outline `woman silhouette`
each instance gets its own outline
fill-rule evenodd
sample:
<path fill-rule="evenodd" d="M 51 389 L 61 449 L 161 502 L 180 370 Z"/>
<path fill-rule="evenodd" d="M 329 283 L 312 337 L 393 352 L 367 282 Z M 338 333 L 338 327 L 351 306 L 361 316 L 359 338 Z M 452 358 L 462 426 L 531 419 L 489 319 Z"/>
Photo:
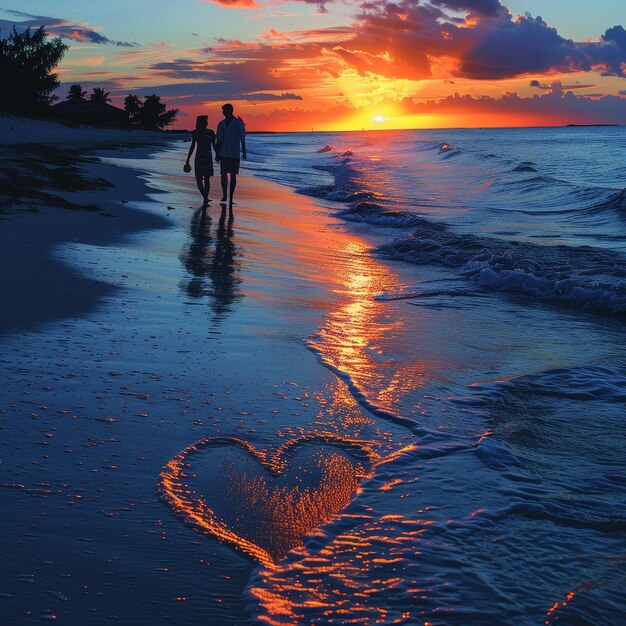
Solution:
<path fill-rule="evenodd" d="M 185 165 L 186 170 L 190 169 L 189 162 L 194 150 L 196 151 L 194 165 L 194 170 L 198 188 L 203 198 L 203 210 L 207 207 L 209 201 L 208 197 L 210 189 L 210 178 L 214 173 L 212 148 L 215 152 L 216 142 L 216 137 L 214 131 L 207 128 L 208 124 L 208 115 L 197 116 L 196 127 L 192 135 L 192 141 Z"/>

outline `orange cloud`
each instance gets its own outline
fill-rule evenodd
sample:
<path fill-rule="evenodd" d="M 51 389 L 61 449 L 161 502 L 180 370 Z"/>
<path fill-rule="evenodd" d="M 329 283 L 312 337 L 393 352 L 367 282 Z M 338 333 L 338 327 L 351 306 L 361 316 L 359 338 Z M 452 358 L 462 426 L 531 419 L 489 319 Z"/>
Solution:
<path fill-rule="evenodd" d="M 214 3 L 225 7 L 232 8 L 249 9 L 253 9 L 260 8 L 261 5 L 257 4 L 254 0 L 199 0 L 200 2 L 207 3 Z"/>
<path fill-rule="evenodd" d="M 270 28 L 269 30 L 259 35 L 258 34 L 258 38 L 274 40 L 288 40 L 289 38 L 284 34 L 277 31 L 273 28 Z"/>

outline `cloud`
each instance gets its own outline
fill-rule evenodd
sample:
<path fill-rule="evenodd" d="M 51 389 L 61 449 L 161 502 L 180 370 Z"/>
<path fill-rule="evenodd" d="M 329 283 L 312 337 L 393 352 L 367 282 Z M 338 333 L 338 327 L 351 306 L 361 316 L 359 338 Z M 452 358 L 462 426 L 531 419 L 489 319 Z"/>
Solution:
<path fill-rule="evenodd" d="M 217 4 L 224 7 L 243 9 L 257 9 L 263 7 L 254 0 L 199 0 L 200 2 Z M 304 3 L 317 5 L 320 13 L 325 14 L 327 10 L 325 6 L 327 2 L 332 2 L 332 0 L 295 0 Z"/>
<path fill-rule="evenodd" d="M 386 76 L 418 79 L 430 76 L 437 60 L 447 59 L 455 65 L 453 74 L 459 77 L 484 80 L 506 79 L 530 74 L 599 70 L 608 75 L 623 76 L 626 65 L 626 32 L 621 25 L 608 29 L 599 41 L 577 43 L 562 37 L 540 17 L 533 17 L 528 14 L 514 18 L 499 2 L 473 2 L 469 0 L 434 0 L 430 4 L 413 0 L 402 0 L 398 2 L 366 3 L 354 26 L 352 45 L 344 45 L 348 51 L 355 47 L 373 54 L 387 53 L 389 60 L 388 66 L 377 66 Z M 456 18 L 445 12 L 443 8 L 466 9 L 471 11 L 464 19 Z"/>
<path fill-rule="evenodd" d="M 246 85 L 237 85 L 227 82 L 217 82 L 211 83 L 199 82 L 197 83 L 179 83 L 163 84 L 149 87 L 130 89 L 132 93 L 143 97 L 155 93 L 165 98 L 174 99 L 176 104 L 200 104 L 212 102 L 236 101 L 259 102 L 300 101 L 304 98 L 297 94 L 289 92 L 276 93 L 257 91 L 245 91 Z M 129 89 L 117 89 L 119 93 L 128 93 Z"/>
<path fill-rule="evenodd" d="M 444 7 L 456 11 L 467 11 L 478 15 L 493 16 L 500 14 L 504 9 L 499 0 L 429 0 L 432 5 Z"/>
<path fill-rule="evenodd" d="M 549 90 L 550 86 L 544 83 L 541 83 L 537 80 L 531 80 L 529 84 L 529 86 L 534 87 L 541 90 Z"/>
<path fill-rule="evenodd" d="M 550 84 L 541 83 L 537 80 L 530 80 L 529 86 L 545 91 L 563 91 L 570 90 L 585 89 L 597 87 L 597 85 L 593 84 L 581 84 L 579 83 L 562 85 L 560 81 L 555 81 Z M 588 93 L 586 97 L 590 96 Z"/>
<path fill-rule="evenodd" d="M 615 45 L 623 51 L 626 51 L 626 30 L 620 25 L 618 25 L 608 29 L 602 37 L 603 41 L 616 44 Z"/>
<path fill-rule="evenodd" d="M 354 119 L 371 119 L 375 112 L 389 107 L 397 111 L 399 116 L 410 116 L 414 120 L 433 118 L 440 121 L 442 126 L 454 127 L 468 119 L 479 122 L 481 126 L 548 125 L 626 123 L 626 118 L 623 99 L 613 96 L 604 96 L 596 101 L 576 96 L 571 93 L 551 93 L 526 98 L 513 94 L 506 94 L 498 98 L 452 95 L 442 99 L 417 102 L 410 97 L 400 101 L 390 100 L 381 101 L 376 107 L 369 109 L 352 105 L 345 101 L 328 109 L 296 107 L 257 110 L 238 105 L 237 110 L 243 110 L 249 129 L 260 130 L 307 130 L 313 127 L 317 130 L 321 130 L 345 127 L 354 128 Z"/>
<path fill-rule="evenodd" d="M 34 15 L 15 10 L 5 10 L 7 12 L 23 18 L 29 18 L 17 22 L 0 19 L 0 30 L 11 30 L 14 26 L 20 32 L 25 31 L 27 28 L 36 29 L 43 25 L 47 33 L 52 36 L 56 36 L 75 41 L 117 46 L 124 47 L 134 47 L 140 45 L 136 42 L 116 41 L 108 38 L 100 33 L 96 30 L 89 28 L 84 24 L 71 21 L 60 18 Z"/>
<path fill-rule="evenodd" d="M 287 35 L 279 32 L 272 27 L 265 32 L 258 35 L 258 39 L 278 40 L 282 40 L 284 41 L 289 39 Z"/>
<path fill-rule="evenodd" d="M 261 8 L 261 5 L 257 4 L 254 0 L 199 0 L 200 2 L 217 4 L 221 6 L 229 8 L 248 9 L 252 9 Z"/>
<path fill-rule="evenodd" d="M 626 124 L 626 109 L 623 99 L 616 96 L 603 96 L 596 100 L 576 96 L 570 92 L 552 92 L 539 96 L 521 97 L 516 94 L 506 94 L 498 98 L 451 95 L 443 99 L 418 102 L 409 97 L 398 102 L 392 100 L 382 101 L 375 107 L 376 111 L 391 107 L 399 112 L 400 117 L 410 115 L 412 120 L 435 118 L 441 127 L 455 127 L 462 121 L 473 120 L 483 126 L 594 124 Z M 249 109 L 245 112 L 248 128 L 268 130 L 300 130 L 314 126 L 318 130 L 340 126 L 357 117 L 361 119 L 374 114 L 374 109 L 367 109 L 343 103 L 327 110 L 298 108 L 285 108 L 259 113 Z"/>
<path fill-rule="evenodd" d="M 488 22 L 476 26 L 477 43 L 463 55 L 458 71 L 459 75 L 469 78 L 490 79 L 510 78 L 530 73 L 585 71 L 600 67 L 604 74 L 623 76 L 623 66 L 626 62 L 626 48 L 622 49 L 619 42 L 621 26 L 608 31 L 600 42 L 589 42 L 577 43 L 562 37 L 541 18 L 528 15 L 514 19 L 500 19 L 496 23 Z"/>
<path fill-rule="evenodd" d="M 474 114 L 496 114 L 505 115 L 512 119 L 518 118 L 526 123 L 533 119 L 547 123 L 561 124 L 572 123 L 603 123 L 626 124 L 626 110 L 623 99 L 617 96 L 604 95 L 597 99 L 574 95 L 571 91 L 567 91 L 557 88 L 551 92 L 526 98 L 513 93 L 496 98 L 452 95 L 438 101 L 431 101 L 410 106 L 411 111 L 416 114 L 427 113 L 449 114 L 453 113 Z"/>

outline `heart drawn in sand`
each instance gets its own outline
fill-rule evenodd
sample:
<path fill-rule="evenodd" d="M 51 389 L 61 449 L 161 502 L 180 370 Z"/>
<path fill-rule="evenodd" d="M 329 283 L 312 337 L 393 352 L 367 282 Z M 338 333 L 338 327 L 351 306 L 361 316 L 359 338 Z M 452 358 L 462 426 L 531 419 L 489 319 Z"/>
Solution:
<path fill-rule="evenodd" d="M 367 443 L 338 436 L 317 434 L 299 437 L 289 441 L 272 453 L 257 448 L 243 440 L 233 437 L 208 437 L 187 447 L 166 464 L 160 475 L 159 490 L 163 498 L 180 517 L 197 529 L 231 544 L 267 565 L 271 565 L 301 543 L 304 536 L 329 520 L 349 503 L 361 479 L 369 474 L 379 457 Z"/>

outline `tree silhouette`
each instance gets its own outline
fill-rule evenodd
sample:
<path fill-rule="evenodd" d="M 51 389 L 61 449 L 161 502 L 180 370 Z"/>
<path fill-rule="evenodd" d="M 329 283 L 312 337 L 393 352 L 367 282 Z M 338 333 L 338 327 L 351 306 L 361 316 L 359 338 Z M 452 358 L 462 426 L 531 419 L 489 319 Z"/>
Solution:
<path fill-rule="evenodd" d="M 124 110 L 128 112 L 131 123 L 135 125 L 140 125 L 140 113 L 142 106 L 142 104 L 138 97 L 138 96 L 129 94 L 124 100 Z"/>
<path fill-rule="evenodd" d="M 86 91 L 82 91 L 81 84 L 73 84 L 70 88 L 66 97 L 67 100 L 72 101 L 84 101 L 85 99 Z"/>
<path fill-rule="evenodd" d="M 159 96 L 153 95 L 145 97 L 142 110 L 142 126 L 146 128 L 156 129 L 157 128 L 163 128 L 173 123 L 178 112 L 178 109 L 166 110 L 166 105 L 161 100 Z"/>
<path fill-rule="evenodd" d="M 132 123 L 139 125 L 142 129 L 152 130 L 161 129 L 173 123 L 178 113 L 178 109 L 173 109 L 167 110 L 165 105 L 157 95 L 152 95 L 144 97 L 144 102 L 141 102 L 139 98 L 135 95 L 129 94 L 124 101 L 124 109 L 128 112 Z"/>
<path fill-rule="evenodd" d="M 108 97 L 110 94 L 110 92 L 105 92 L 103 88 L 99 87 L 94 87 L 90 96 L 90 101 L 99 104 L 105 104 L 112 100 Z"/>
<path fill-rule="evenodd" d="M 43 26 L 31 33 L 30 27 L 20 34 L 13 25 L 13 30 L 6 39 L 0 39 L 0 75 L 2 82 L 2 89 L 0 89 L 0 110 L 18 113 L 41 113 L 46 107 L 57 98 L 50 93 L 60 85 L 56 74 L 51 73 L 61 60 L 68 48 L 59 37 L 49 40 Z"/>

